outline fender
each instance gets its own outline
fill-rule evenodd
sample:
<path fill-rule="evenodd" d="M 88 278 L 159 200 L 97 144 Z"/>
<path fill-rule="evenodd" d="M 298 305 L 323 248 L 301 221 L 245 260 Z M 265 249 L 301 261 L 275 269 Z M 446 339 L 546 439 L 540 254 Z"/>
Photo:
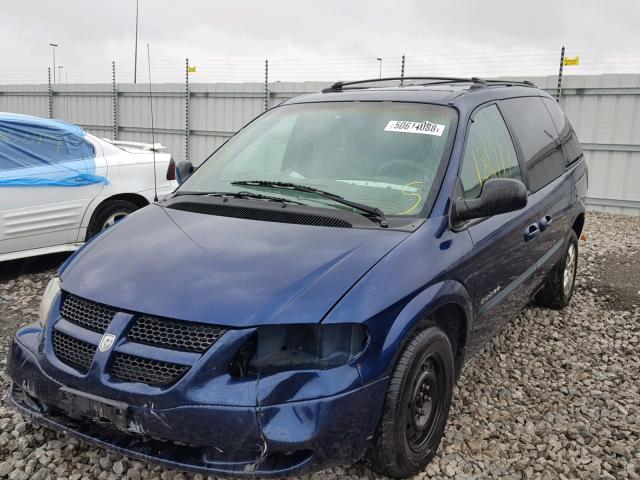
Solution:
<path fill-rule="evenodd" d="M 364 322 L 369 330 L 372 342 L 364 353 L 360 365 L 360 372 L 364 383 L 375 380 L 388 374 L 402 343 L 413 327 L 427 315 L 443 305 L 454 304 L 462 308 L 468 321 L 466 336 L 470 333 L 473 308 L 472 297 L 462 284 L 453 278 L 453 272 L 463 264 L 473 244 L 467 232 L 455 232 L 445 227 L 449 217 L 440 217 L 427 220 L 422 226 L 388 254 L 347 292 L 321 322 L 328 323 Z"/>
<path fill-rule="evenodd" d="M 365 323 L 370 330 L 378 332 L 371 337 L 372 342 L 368 346 L 363 355 L 356 362 L 363 384 L 369 383 L 388 376 L 393 368 L 400 353 L 409 336 L 426 318 L 440 307 L 453 304 L 462 308 L 466 317 L 465 344 L 471 330 L 472 312 L 472 300 L 468 292 L 462 284 L 454 280 L 445 280 L 429 286 L 420 291 L 397 309 L 397 304 L 369 318 Z"/>
<path fill-rule="evenodd" d="M 465 345 L 472 329 L 473 315 L 473 304 L 470 294 L 462 284 L 454 280 L 446 280 L 429 286 L 413 298 L 402 310 L 396 318 L 389 330 L 382 348 L 381 355 L 383 362 L 387 367 L 387 372 L 395 365 L 396 359 L 410 335 L 421 323 L 440 307 L 450 304 L 454 304 L 462 308 L 466 316 L 465 335 Z"/>

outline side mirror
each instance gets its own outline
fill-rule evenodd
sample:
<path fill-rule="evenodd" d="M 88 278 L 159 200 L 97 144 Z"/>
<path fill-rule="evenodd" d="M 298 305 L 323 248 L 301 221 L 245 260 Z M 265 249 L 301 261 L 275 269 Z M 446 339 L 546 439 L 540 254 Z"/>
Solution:
<path fill-rule="evenodd" d="M 452 214 L 455 220 L 462 220 L 462 221 L 490 216 L 515 211 L 525 207 L 527 204 L 527 191 L 525 186 L 521 181 L 507 178 L 493 178 L 487 180 L 484 184 L 479 198 L 473 199 L 467 199 L 459 198 L 453 202 Z"/>
<path fill-rule="evenodd" d="M 183 183 L 193 172 L 194 168 L 191 162 L 185 161 L 179 162 L 176 166 L 176 179 L 179 185 Z"/>

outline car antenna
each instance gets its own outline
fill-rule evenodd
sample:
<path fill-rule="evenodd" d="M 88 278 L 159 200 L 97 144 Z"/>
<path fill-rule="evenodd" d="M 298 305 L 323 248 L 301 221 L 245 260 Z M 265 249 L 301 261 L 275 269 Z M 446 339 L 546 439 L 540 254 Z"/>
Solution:
<path fill-rule="evenodd" d="M 156 163 L 156 155 L 155 136 L 154 125 L 153 104 L 152 89 L 151 80 L 150 57 L 150 48 L 148 42 L 147 44 L 148 69 L 149 85 L 149 94 L 150 106 L 151 124 L 152 146 L 153 161 L 154 181 L 154 202 L 158 202 L 157 184 Z"/>

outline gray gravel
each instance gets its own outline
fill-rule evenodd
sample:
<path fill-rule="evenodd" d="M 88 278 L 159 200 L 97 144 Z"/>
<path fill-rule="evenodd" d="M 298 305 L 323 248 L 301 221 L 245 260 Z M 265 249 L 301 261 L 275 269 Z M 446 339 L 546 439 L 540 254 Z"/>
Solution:
<path fill-rule="evenodd" d="M 639 218 L 591 213 L 585 231 L 589 240 L 580 242 L 579 278 L 572 305 L 561 313 L 529 306 L 516 318 L 466 366 L 455 393 L 455 399 L 444 441 L 436 458 L 418 478 L 444 478 L 640 479 L 640 222 Z M 0 406 L 0 478 L 21 479 L 178 479 L 204 477 L 169 470 L 129 459 L 30 424 L 6 405 L 7 378 L 4 369 L 10 335 L 20 325 L 36 319 L 40 293 L 61 258 L 49 258 L 0 265 L 0 333 L 2 340 L 0 351 L 0 386 L 3 400 Z M 375 474 L 361 464 L 348 467 L 336 467 L 303 478 L 316 479 L 343 478 L 375 478 Z"/>

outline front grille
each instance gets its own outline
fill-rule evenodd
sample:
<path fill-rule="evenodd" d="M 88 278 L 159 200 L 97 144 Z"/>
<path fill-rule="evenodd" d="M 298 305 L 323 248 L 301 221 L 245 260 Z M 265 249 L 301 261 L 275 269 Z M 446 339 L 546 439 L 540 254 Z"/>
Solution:
<path fill-rule="evenodd" d="M 220 204 L 189 202 L 178 202 L 167 206 L 169 208 L 197 213 L 228 217 L 282 223 L 307 225 L 342 228 L 353 228 L 353 225 L 347 221 L 339 218 L 311 213 L 296 211 L 280 208 L 262 208 Z"/>
<path fill-rule="evenodd" d="M 143 344 L 169 350 L 202 354 L 209 348 L 227 331 L 223 328 L 206 324 L 169 319 L 142 314 L 133 314 L 132 325 L 127 335 L 128 340 L 139 344 L 140 356 L 113 352 L 109 370 L 112 378 L 119 381 L 141 383 L 158 387 L 166 387 L 175 383 L 189 370 L 190 366 L 177 364 L 145 358 Z M 61 317 L 81 328 L 104 334 L 119 310 L 115 308 L 64 292 L 60 309 Z M 54 329 L 52 338 L 55 355 L 62 362 L 84 373 L 88 372 L 96 352 L 96 346 L 80 340 Z"/>
<path fill-rule="evenodd" d="M 144 358 L 115 352 L 110 371 L 112 378 L 126 382 L 138 382 L 158 387 L 166 387 L 176 382 L 188 371 L 189 367 L 181 365 Z"/>
<path fill-rule="evenodd" d="M 104 333 L 117 312 L 114 308 L 73 295 L 65 292 L 62 302 L 60 313 L 62 317 L 70 322 L 87 329 L 100 333 Z"/>
<path fill-rule="evenodd" d="M 173 320 L 143 315 L 136 320 L 128 335 L 128 339 L 134 342 L 173 350 L 200 353 L 204 352 L 227 331 L 219 327 L 205 324 Z"/>
<path fill-rule="evenodd" d="M 58 331 L 53 330 L 53 346 L 56 357 L 62 362 L 78 370 L 83 373 L 87 373 L 91 365 L 95 353 L 96 347 L 93 345 L 70 336 Z"/>

